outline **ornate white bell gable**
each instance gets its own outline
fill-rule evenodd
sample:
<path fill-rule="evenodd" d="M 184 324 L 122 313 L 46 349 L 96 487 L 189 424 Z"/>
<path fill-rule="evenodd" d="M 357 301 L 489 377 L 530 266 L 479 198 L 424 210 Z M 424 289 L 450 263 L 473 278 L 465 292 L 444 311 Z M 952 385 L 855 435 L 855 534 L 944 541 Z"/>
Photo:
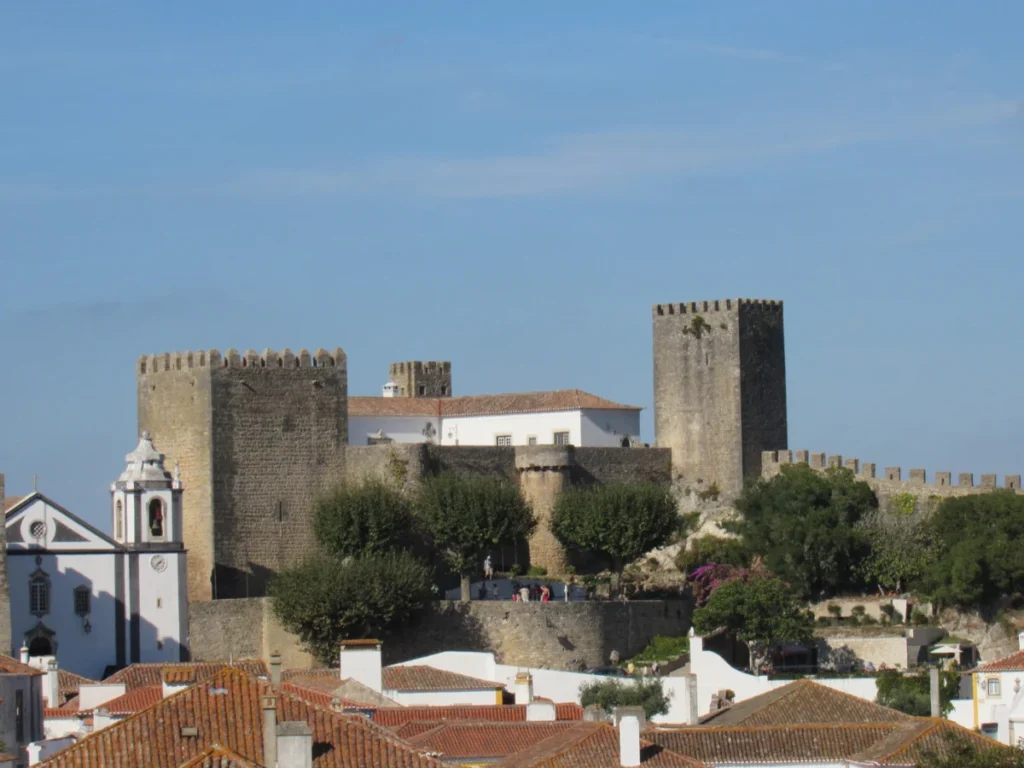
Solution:
<path fill-rule="evenodd" d="M 136 448 L 126 455 L 126 468 L 111 486 L 112 500 L 113 539 L 128 546 L 180 543 L 182 539 L 181 522 L 181 503 L 182 485 L 177 465 L 173 475 L 164 468 L 165 456 L 155 448 L 149 432 L 143 432 Z"/>

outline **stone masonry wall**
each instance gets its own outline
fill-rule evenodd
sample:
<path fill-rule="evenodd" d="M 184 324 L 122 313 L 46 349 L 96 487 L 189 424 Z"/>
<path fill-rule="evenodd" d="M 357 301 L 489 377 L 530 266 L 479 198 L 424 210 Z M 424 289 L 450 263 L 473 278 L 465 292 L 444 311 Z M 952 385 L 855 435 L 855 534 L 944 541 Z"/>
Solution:
<path fill-rule="evenodd" d="M 572 670 L 606 664 L 613 649 L 625 658 L 640 652 L 655 635 L 680 636 L 689 630 L 693 605 L 686 600 L 664 601 L 597 601 L 562 603 L 515 603 L 508 601 L 477 601 L 466 604 L 445 602 L 433 604 L 415 624 L 405 629 L 400 637 L 384 641 L 385 663 L 394 663 L 446 650 L 494 652 L 499 663 Z M 296 637 L 282 629 L 273 616 L 268 598 L 250 599 L 219 600 L 191 606 L 190 629 L 191 659 L 200 660 L 259 657 L 267 659 L 272 652 L 281 652 L 284 668 L 308 668 L 315 662 L 302 650 Z"/>
<path fill-rule="evenodd" d="M 716 484 L 726 497 L 736 496 L 746 477 L 760 475 L 760 452 L 787 447 L 782 302 L 743 299 L 729 300 L 656 305 L 653 309 L 655 427 L 659 447 L 671 448 L 674 479 L 689 484 Z"/>
<path fill-rule="evenodd" d="M 953 473 L 948 471 L 936 472 L 930 483 L 925 469 L 913 469 L 905 476 L 901 467 L 887 467 L 879 474 L 874 463 L 861 463 L 859 459 L 811 452 L 805 450 L 791 451 L 765 451 L 762 463 L 762 477 L 769 478 L 779 473 L 782 466 L 794 463 L 809 464 L 814 470 L 823 471 L 829 467 L 843 466 L 852 470 L 858 477 L 872 487 L 879 499 L 880 507 L 889 508 L 894 498 L 907 493 L 914 498 L 916 506 L 926 511 L 932 511 L 936 503 L 946 498 L 985 493 L 1000 487 L 995 474 L 982 474 L 980 484 L 975 484 L 974 475 L 970 473 L 959 473 L 958 482 L 953 485 Z M 1020 475 L 1006 475 L 1001 487 L 1023 494 Z"/>
<path fill-rule="evenodd" d="M 310 520 L 312 501 L 319 489 L 342 473 L 347 435 L 347 371 L 345 354 L 339 349 L 332 354 L 267 350 L 261 355 L 251 350 L 242 355 L 230 349 L 223 357 L 216 350 L 140 358 L 137 366 L 139 429 L 151 431 L 156 446 L 173 462 L 179 462 L 184 486 L 184 536 L 190 559 L 189 594 L 192 601 L 263 594 L 270 573 L 304 556 L 313 542 Z"/>
<path fill-rule="evenodd" d="M 213 598 L 214 547 L 212 436 L 212 395 L 209 359 L 219 359 L 219 352 L 212 350 L 208 353 L 203 352 L 140 358 L 137 364 L 137 402 L 139 431 L 149 431 L 157 449 L 166 455 L 168 467 L 179 464 L 183 486 L 183 537 L 188 556 L 188 592 L 190 603 Z"/>

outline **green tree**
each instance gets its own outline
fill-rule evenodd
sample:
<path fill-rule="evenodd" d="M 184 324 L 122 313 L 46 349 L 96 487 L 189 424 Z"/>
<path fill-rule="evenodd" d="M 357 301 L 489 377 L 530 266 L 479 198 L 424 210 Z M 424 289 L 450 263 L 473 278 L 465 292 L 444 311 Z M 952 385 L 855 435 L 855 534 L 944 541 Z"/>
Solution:
<path fill-rule="evenodd" d="M 718 564 L 746 567 L 750 564 L 750 554 L 741 540 L 736 538 L 706 534 L 699 537 L 691 537 L 686 546 L 680 549 L 675 559 L 676 568 L 683 574 L 688 574 L 695 569 L 705 565 Z"/>
<path fill-rule="evenodd" d="M 917 585 L 925 572 L 934 560 L 935 550 L 922 513 L 916 512 L 887 511 L 882 509 L 873 509 L 862 518 L 860 525 L 868 544 L 868 550 L 860 566 L 860 571 L 865 581 L 883 589 L 901 593 Z"/>
<path fill-rule="evenodd" d="M 928 531 L 936 546 L 936 556 L 924 573 L 924 589 L 934 601 L 945 605 L 976 606 L 990 604 L 1001 597 L 1019 595 L 1024 587 L 1024 549 L 1019 544 L 1024 534 L 1024 497 L 1009 490 L 999 490 L 990 493 L 945 499 L 928 522 Z"/>
<path fill-rule="evenodd" d="M 813 616 L 791 588 L 777 578 L 755 578 L 725 582 L 713 592 L 705 605 L 693 613 L 693 628 L 697 634 L 708 635 L 723 629 L 731 632 L 749 647 L 752 670 L 756 673 L 760 672 L 770 646 L 776 642 L 810 643 L 813 635 Z"/>
<path fill-rule="evenodd" d="M 582 707 L 597 705 L 611 715 L 616 707 L 637 706 L 643 707 L 647 720 L 658 714 L 667 715 L 669 700 L 664 691 L 661 680 L 657 678 L 640 678 L 631 683 L 610 678 L 583 684 L 580 689 Z"/>
<path fill-rule="evenodd" d="M 650 484 L 613 484 L 570 490 L 559 495 L 551 521 L 551 531 L 566 548 L 592 551 L 607 558 L 618 577 L 617 582 L 621 589 L 623 571 L 630 562 L 656 548 L 671 542 L 692 519 L 679 515 L 676 501 L 668 488 Z"/>
<path fill-rule="evenodd" d="M 461 576 L 461 601 L 470 601 L 470 578 L 492 549 L 515 542 L 530 535 L 537 526 L 532 511 L 516 486 L 504 480 L 486 477 L 462 478 L 445 475 L 427 479 L 421 492 L 419 506 L 422 523 L 433 539 L 434 543 L 451 568 Z"/>
<path fill-rule="evenodd" d="M 914 716 L 926 717 L 931 715 L 930 680 L 928 669 L 921 669 L 913 673 L 905 674 L 898 670 L 885 670 L 876 677 L 877 703 Z M 939 672 L 941 715 L 946 716 L 953 708 L 952 700 L 959 696 L 960 674 L 955 670 L 944 670 Z"/>
<path fill-rule="evenodd" d="M 808 599 L 835 594 L 860 584 L 859 566 L 867 551 L 864 533 L 857 525 L 863 516 L 878 506 L 876 495 L 866 483 L 857 480 L 850 469 L 833 468 L 821 473 L 804 464 L 785 466 L 778 475 L 770 479 L 760 479 L 745 487 L 736 505 L 740 518 L 725 524 L 726 529 L 738 535 L 747 551 L 762 556 L 766 567 Z"/>
<path fill-rule="evenodd" d="M 322 664 L 334 663 L 339 641 L 348 638 L 382 637 L 403 626 L 427 603 L 431 596 L 431 582 L 429 570 L 408 552 L 390 552 L 364 555 L 344 560 L 318 553 L 297 566 L 281 572 L 270 582 L 270 593 L 274 612 L 285 628 L 297 635 Z"/>
<path fill-rule="evenodd" d="M 916 768 L 1024 768 L 1024 750 L 1017 746 L 1009 747 L 992 742 L 985 744 L 979 736 L 970 741 L 966 736 L 949 733 L 942 747 L 925 751 L 917 761 Z"/>
<path fill-rule="evenodd" d="M 373 552 L 382 552 L 409 548 L 416 540 L 415 519 L 410 501 L 401 491 L 379 480 L 370 480 L 360 483 L 342 484 L 332 489 L 317 500 L 314 509 L 314 530 L 317 540 L 324 551 L 342 558 Z"/>

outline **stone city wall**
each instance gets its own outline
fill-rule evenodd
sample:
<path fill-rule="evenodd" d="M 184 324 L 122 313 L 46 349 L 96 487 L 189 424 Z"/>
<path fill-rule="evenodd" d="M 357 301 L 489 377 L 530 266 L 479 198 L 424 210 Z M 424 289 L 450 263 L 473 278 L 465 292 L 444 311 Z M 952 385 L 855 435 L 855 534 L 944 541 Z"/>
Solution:
<path fill-rule="evenodd" d="M 995 474 L 984 474 L 980 476 L 980 483 L 976 485 L 973 473 L 959 473 L 956 484 L 953 483 L 953 473 L 948 471 L 935 472 L 933 482 L 928 482 L 926 469 L 910 469 L 906 478 L 900 466 L 887 467 L 880 474 L 874 463 L 862 462 L 858 459 L 799 450 L 765 451 L 762 461 L 762 477 L 769 478 L 778 474 L 783 466 L 796 463 L 807 464 L 817 471 L 823 471 L 832 467 L 845 467 L 871 486 L 883 507 L 888 507 L 894 499 L 906 494 L 913 498 L 915 505 L 922 504 L 924 509 L 930 510 L 933 502 L 948 498 L 989 492 L 1001 487 L 1020 493 L 1024 493 L 1021 488 L 1021 475 L 1007 475 L 1000 487 Z"/>
<path fill-rule="evenodd" d="M 433 604 L 416 623 L 403 630 L 401 636 L 384 641 L 385 663 L 395 663 L 447 650 L 494 652 L 499 663 L 574 670 L 606 664 L 613 649 L 624 659 L 641 651 L 655 635 L 680 636 L 689 632 L 693 604 L 684 600 L 665 601 L 593 601 L 562 603 L 516 603 L 509 601 L 442 602 Z M 315 662 L 301 647 L 297 637 L 284 630 L 273 615 L 268 598 L 215 600 L 190 606 L 190 648 L 192 661 L 256 657 L 267 659 L 273 651 L 281 652 L 285 668 L 309 668 Z"/>

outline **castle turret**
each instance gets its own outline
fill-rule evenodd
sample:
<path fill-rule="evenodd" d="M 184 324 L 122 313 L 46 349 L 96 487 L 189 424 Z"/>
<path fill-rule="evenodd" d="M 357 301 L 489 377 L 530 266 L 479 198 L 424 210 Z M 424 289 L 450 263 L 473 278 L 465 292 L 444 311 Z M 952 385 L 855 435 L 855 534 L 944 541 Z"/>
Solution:
<path fill-rule="evenodd" d="M 399 397 L 428 397 L 435 398 L 452 396 L 452 378 L 451 363 L 447 361 L 409 361 L 392 363 L 389 367 L 389 383 L 397 384 Z"/>
<path fill-rule="evenodd" d="M 745 479 L 761 475 L 762 452 L 787 448 L 787 420 L 783 317 L 782 301 L 728 299 L 722 300 L 655 305 L 653 309 L 655 421 L 657 446 L 672 448 L 673 475 L 698 491 L 716 485 L 726 498 L 739 493 Z"/>

